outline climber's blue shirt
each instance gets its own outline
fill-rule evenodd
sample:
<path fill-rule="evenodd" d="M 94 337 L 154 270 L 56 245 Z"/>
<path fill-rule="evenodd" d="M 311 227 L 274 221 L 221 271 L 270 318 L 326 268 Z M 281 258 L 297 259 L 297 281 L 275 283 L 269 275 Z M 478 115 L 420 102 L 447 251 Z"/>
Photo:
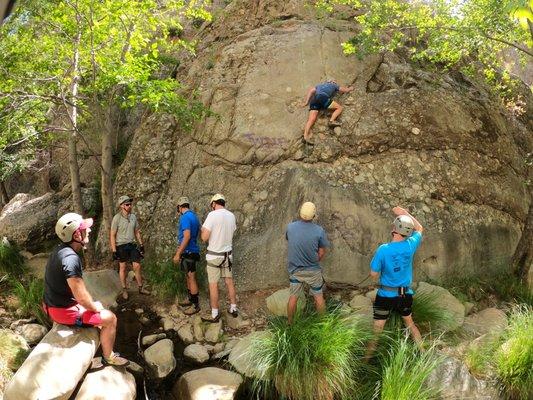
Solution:
<path fill-rule="evenodd" d="M 372 271 L 380 273 L 380 284 L 385 286 L 396 287 L 407 287 L 411 285 L 412 281 L 412 266 L 414 254 L 420 245 L 422 240 L 422 234 L 419 232 L 414 232 L 410 237 L 403 241 L 399 242 L 390 242 L 379 246 L 375 253 L 370 265 Z M 394 291 L 379 289 L 377 295 L 384 297 L 395 297 L 399 294 Z M 407 294 L 413 294 L 412 289 L 408 289 Z"/>
<path fill-rule="evenodd" d="M 330 98 L 332 98 L 339 90 L 339 85 L 333 82 L 326 82 L 324 83 L 318 84 L 315 88 L 317 94 L 321 93 L 325 94 Z"/>

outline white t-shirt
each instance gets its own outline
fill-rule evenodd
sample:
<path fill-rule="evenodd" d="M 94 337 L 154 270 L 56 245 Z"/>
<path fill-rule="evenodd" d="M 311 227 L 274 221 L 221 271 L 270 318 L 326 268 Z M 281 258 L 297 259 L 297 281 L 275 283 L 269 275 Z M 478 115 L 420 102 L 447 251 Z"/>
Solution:
<path fill-rule="evenodd" d="M 232 243 L 233 235 L 236 229 L 236 220 L 234 214 L 224 208 L 222 208 L 210 212 L 203 224 L 202 227 L 210 231 L 210 235 L 207 250 L 219 253 L 227 252 L 232 250 Z M 206 254 L 206 260 L 211 260 L 221 257 L 217 256 Z"/>

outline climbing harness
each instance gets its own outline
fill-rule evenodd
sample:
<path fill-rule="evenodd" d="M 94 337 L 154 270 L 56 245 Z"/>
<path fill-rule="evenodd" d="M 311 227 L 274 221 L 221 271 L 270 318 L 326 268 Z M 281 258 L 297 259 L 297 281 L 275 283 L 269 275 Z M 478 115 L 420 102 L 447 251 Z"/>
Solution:
<path fill-rule="evenodd" d="M 383 285 L 379 285 L 379 288 L 384 290 L 386 291 L 390 291 L 397 292 L 399 297 L 405 297 L 405 296 L 410 288 L 409 286 L 403 287 L 394 287 Z"/>
<path fill-rule="evenodd" d="M 227 252 L 216 252 L 208 250 L 206 254 L 221 257 L 225 257 L 219 265 L 212 265 L 217 268 L 222 268 L 226 267 L 226 263 L 229 270 L 230 271 L 231 271 L 232 263 L 230 256 L 232 255 L 232 250 L 231 250 Z"/>

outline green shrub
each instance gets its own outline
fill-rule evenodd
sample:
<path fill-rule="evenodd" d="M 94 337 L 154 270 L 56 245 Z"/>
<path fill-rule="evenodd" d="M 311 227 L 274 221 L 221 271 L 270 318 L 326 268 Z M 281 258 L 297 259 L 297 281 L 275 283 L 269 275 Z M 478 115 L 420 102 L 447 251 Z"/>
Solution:
<path fill-rule="evenodd" d="M 7 242 L 0 241 L 0 275 L 8 275 L 12 277 L 17 277 L 23 274 L 25 270 L 24 258 L 20 255 L 18 246 L 11 244 Z"/>
<path fill-rule="evenodd" d="M 502 344 L 495 357 L 496 367 L 496 371 L 506 390 L 508 397 L 512 399 L 525 399 L 533 393 L 533 307 L 523 305 L 515 308 L 511 314 L 509 320 L 509 325 L 502 337 Z"/>
<path fill-rule="evenodd" d="M 36 318 L 38 322 L 46 326 L 50 326 L 50 321 L 42 308 L 44 288 L 44 281 L 41 279 L 33 278 L 28 282 L 14 280 L 12 283 L 13 289 L 13 293 L 17 298 L 19 302 L 21 312 L 26 316 L 30 316 Z"/>
<path fill-rule="evenodd" d="M 177 297 L 183 297 L 187 295 L 186 273 L 181 270 L 180 266 L 175 264 L 171 261 L 148 261 L 143 264 L 143 272 L 156 295 L 162 299 L 173 301 Z M 197 262 L 196 279 L 200 290 L 207 288 L 207 279 L 205 262 Z"/>
<path fill-rule="evenodd" d="M 465 361 L 471 373 L 477 376 L 485 376 L 493 369 L 492 364 L 494 357 L 494 355 L 500 345 L 500 335 L 492 335 L 484 338 L 481 342 L 469 345 L 465 355 Z"/>
<path fill-rule="evenodd" d="M 433 347 L 421 353 L 415 344 L 406 337 L 398 341 L 392 341 L 388 350 L 381 361 L 382 373 L 382 377 L 377 389 L 380 389 L 380 400 L 409 400 L 413 399 L 424 400 L 437 399 L 440 391 L 439 388 L 429 386 L 426 381 L 432 372 L 442 361 L 442 357 L 438 356 Z"/>
<path fill-rule="evenodd" d="M 315 313 L 299 315 L 290 326 L 284 318 L 276 318 L 271 321 L 268 329 L 271 334 L 260 338 L 249 347 L 261 376 L 255 383 L 268 391 L 270 384 L 285 398 L 294 400 L 331 399 L 335 396 L 344 398 L 359 385 L 355 375 L 362 365 L 361 358 L 365 349 L 364 342 L 371 336 L 368 329 L 356 316 L 344 315 L 337 311 L 320 315 Z"/>

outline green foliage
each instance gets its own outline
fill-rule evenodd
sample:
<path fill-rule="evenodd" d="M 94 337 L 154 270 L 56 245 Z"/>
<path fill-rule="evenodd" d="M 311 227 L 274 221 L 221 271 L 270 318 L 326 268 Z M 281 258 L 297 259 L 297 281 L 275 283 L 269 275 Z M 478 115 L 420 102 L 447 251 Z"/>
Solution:
<path fill-rule="evenodd" d="M 409 400 L 413 399 L 424 400 L 437 399 L 440 389 L 426 385 L 427 379 L 431 373 L 440 363 L 442 358 L 436 354 L 435 348 L 431 348 L 421 353 L 408 337 L 401 340 L 392 342 L 391 346 L 381 361 L 382 369 L 382 377 L 379 386 L 381 390 L 380 400 Z"/>
<path fill-rule="evenodd" d="M 0 275 L 6 275 L 10 277 L 17 277 L 21 275 L 25 272 L 24 258 L 20 255 L 19 248 L 15 245 L 0 241 Z"/>
<path fill-rule="evenodd" d="M 186 277 L 186 273 L 181 270 L 180 266 L 175 264 L 171 261 L 149 261 L 143 262 L 143 272 L 156 295 L 163 300 L 172 301 L 177 297 L 185 297 L 187 294 Z M 205 264 L 198 261 L 196 275 L 196 279 L 200 290 L 207 287 L 207 278 Z"/>
<path fill-rule="evenodd" d="M 473 272 L 464 272 L 468 270 L 466 269 L 451 271 L 441 283 L 444 286 L 453 294 L 460 299 L 474 302 L 478 302 L 492 297 L 502 301 L 522 303 L 533 306 L 533 295 L 529 289 L 522 281 L 512 274 L 508 266 L 504 264 L 500 267 L 493 270 L 484 271 L 483 274 L 477 274 Z"/>
<path fill-rule="evenodd" d="M 353 392 L 359 387 L 356 374 L 362 367 L 361 357 L 364 351 L 364 343 L 370 334 L 367 327 L 356 317 L 342 314 L 339 310 L 321 315 L 305 313 L 296 318 L 292 325 L 288 325 L 285 318 L 272 319 L 268 328 L 270 335 L 263 336 L 251 345 L 250 351 L 261 376 L 255 383 L 268 392 L 269 385 L 273 385 L 280 394 L 288 399 L 330 399 L 335 396 L 344 397 Z"/>
<path fill-rule="evenodd" d="M 42 305 L 44 289 L 44 283 L 43 279 L 33 278 L 30 281 L 24 281 L 14 280 L 12 284 L 13 286 L 13 293 L 17 298 L 19 302 L 21 312 L 26 316 L 30 316 L 36 318 L 39 323 L 46 326 L 50 326 L 50 320 L 42 309 Z"/>
<path fill-rule="evenodd" d="M 481 341 L 476 343 L 472 343 L 468 348 L 465 355 L 465 361 L 471 372 L 478 376 L 483 376 L 488 374 L 493 368 L 492 364 L 494 357 L 494 355 L 497 351 L 500 344 L 500 335 L 488 335 Z"/>
<path fill-rule="evenodd" d="M 354 18 L 360 27 L 359 33 L 342 45 L 345 53 L 363 57 L 369 54 L 406 48 L 414 61 L 424 61 L 443 68 L 457 67 L 471 75 L 476 72 L 482 74 L 490 85 L 505 96 L 513 83 L 504 65 L 502 51 L 512 48 L 522 57 L 522 62 L 530 62 L 533 55 L 533 37 L 527 22 L 533 22 L 532 11 L 533 3 L 523 0 L 434 0 L 430 1 L 376 0 L 363 1 L 355 0 L 321 0 L 316 4 L 321 11 L 332 12 L 337 4 L 349 5 L 358 10 L 358 16 Z"/>
<path fill-rule="evenodd" d="M 514 309 L 509 318 L 509 325 L 502 337 L 503 343 L 496 354 L 495 360 L 497 373 L 505 387 L 508 397 L 512 399 L 525 399 L 533 393 L 533 308 L 529 306 L 522 306 Z"/>

